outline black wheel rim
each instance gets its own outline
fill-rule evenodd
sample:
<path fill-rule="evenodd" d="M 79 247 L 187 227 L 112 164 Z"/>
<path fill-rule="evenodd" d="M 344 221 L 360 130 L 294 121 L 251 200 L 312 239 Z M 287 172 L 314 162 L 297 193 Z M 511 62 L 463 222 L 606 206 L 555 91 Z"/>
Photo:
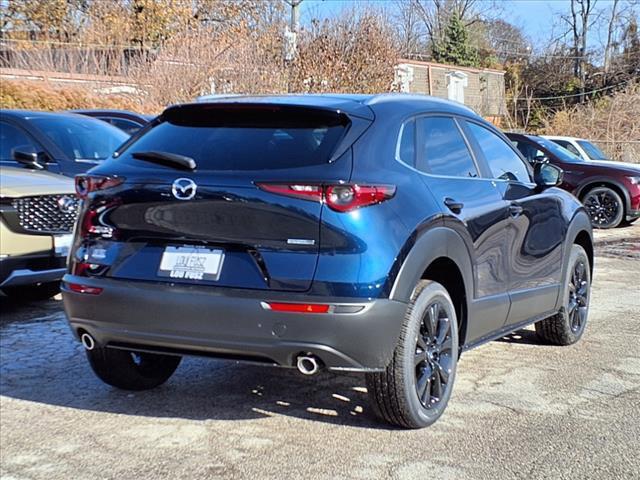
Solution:
<path fill-rule="evenodd" d="M 584 204 L 590 216 L 594 226 L 605 227 L 613 224 L 619 215 L 620 205 L 615 196 L 610 191 L 604 190 L 591 193 L 585 198 Z"/>
<path fill-rule="evenodd" d="M 586 320 L 588 311 L 589 289 L 589 280 L 586 265 L 584 261 L 580 260 L 573 265 L 573 269 L 569 284 L 569 300 L 567 308 L 567 312 L 572 332 L 577 333 L 584 327 Z"/>
<path fill-rule="evenodd" d="M 428 409 L 432 409 L 438 406 L 446 396 L 447 391 L 451 384 L 450 380 L 453 366 L 453 344 L 451 334 L 451 324 L 448 314 L 440 302 L 436 301 L 428 306 L 422 319 L 417 338 L 414 359 L 416 382 L 416 391 L 421 404 Z"/>

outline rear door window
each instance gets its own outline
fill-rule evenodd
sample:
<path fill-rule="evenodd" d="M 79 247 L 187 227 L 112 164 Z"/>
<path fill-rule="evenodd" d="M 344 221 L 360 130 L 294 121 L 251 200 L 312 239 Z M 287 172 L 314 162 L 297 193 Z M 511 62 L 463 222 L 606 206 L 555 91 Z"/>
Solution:
<path fill-rule="evenodd" d="M 418 119 L 417 127 L 418 149 L 418 161 L 417 168 L 422 171 L 437 175 L 474 178 L 479 176 L 475 163 L 462 134 L 455 120 L 451 117 L 437 116 L 429 116 Z"/>
<path fill-rule="evenodd" d="M 122 154 L 123 158 L 135 152 L 157 151 L 177 154 L 193 158 L 200 170 L 271 170 L 304 167 L 328 163 L 334 150 L 346 131 L 349 119 L 335 112 L 272 108 L 214 108 L 210 110 L 201 107 L 167 114 L 165 120 L 137 140 Z"/>

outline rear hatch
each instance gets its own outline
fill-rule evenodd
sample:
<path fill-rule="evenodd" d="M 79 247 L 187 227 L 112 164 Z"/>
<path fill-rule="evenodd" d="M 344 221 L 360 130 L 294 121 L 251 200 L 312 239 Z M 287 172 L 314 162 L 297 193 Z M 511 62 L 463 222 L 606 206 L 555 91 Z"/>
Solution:
<path fill-rule="evenodd" d="M 326 108 L 280 105 L 239 103 L 235 104 L 196 104 L 173 107 L 167 110 L 146 133 L 122 147 L 115 157 L 94 170 L 90 174 L 124 178 L 124 183 L 112 189 L 95 192 L 85 207 L 101 211 L 97 219 L 107 234 L 88 235 L 79 254 L 96 266 L 95 273 L 114 278 L 214 285 L 239 288 L 303 291 L 308 289 L 313 279 L 319 252 L 322 203 L 264 191 L 258 184 L 301 184 L 349 181 L 352 165 L 350 146 L 369 124 L 368 120 Z M 149 161 L 157 152 L 193 159 L 197 168 L 192 170 L 165 162 Z"/>

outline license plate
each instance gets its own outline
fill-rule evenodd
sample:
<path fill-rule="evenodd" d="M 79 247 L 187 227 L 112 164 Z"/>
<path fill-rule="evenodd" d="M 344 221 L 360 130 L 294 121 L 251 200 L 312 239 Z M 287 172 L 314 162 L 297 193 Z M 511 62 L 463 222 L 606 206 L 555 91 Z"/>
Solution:
<path fill-rule="evenodd" d="M 224 256 L 223 250 L 198 247 L 166 247 L 162 256 L 158 272 L 158 276 L 176 279 L 217 281 L 220 275 Z"/>
<path fill-rule="evenodd" d="M 53 239 L 55 255 L 58 256 L 67 256 L 71 247 L 73 239 L 73 235 L 71 234 L 66 235 L 54 236 Z"/>

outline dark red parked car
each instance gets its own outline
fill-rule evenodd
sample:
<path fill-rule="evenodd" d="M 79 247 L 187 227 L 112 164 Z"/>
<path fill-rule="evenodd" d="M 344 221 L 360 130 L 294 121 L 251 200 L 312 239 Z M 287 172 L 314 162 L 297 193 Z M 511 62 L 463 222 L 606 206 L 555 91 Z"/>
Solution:
<path fill-rule="evenodd" d="M 559 186 L 572 193 L 582 201 L 591 217 L 594 228 L 615 228 L 623 222 L 632 223 L 640 217 L 640 165 L 618 162 L 585 161 L 550 140 L 537 136 L 512 133 L 506 133 L 509 138 L 527 160 L 532 164 L 539 162 L 549 162 L 560 167 L 564 172 L 563 183 Z"/>

